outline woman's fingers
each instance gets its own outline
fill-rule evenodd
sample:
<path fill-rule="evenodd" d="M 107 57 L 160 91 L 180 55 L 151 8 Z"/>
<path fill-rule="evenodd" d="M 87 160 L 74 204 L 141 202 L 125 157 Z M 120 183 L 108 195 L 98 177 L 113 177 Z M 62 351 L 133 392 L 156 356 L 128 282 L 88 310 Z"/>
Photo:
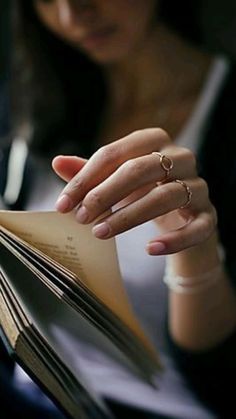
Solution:
<path fill-rule="evenodd" d="M 146 249 L 149 254 L 152 255 L 171 254 L 176 253 L 196 245 L 208 239 L 215 230 L 217 222 L 216 212 L 212 206 L 211 211 L 199 213 L 196 217 L 191 219 L 182 227 L 174 231 L 169 232 L 161 235 L 157 238 L 152 240 L 147 244 Z"/>
<path fill-rule="evenodd" d="M 145 195 L 136 201 L 119 209 L 104 219 L 101 220 L 94 226 L 93 231 L 96 237 L 103 239 L 106 239 L 128 230 L 149 220 L 156 218 L 179 208 L 185 204 L 188 197 L 185 188 L 173 181 L 154 188 Z M 210 204 L 207 198 L 207 189 L 205 186 L 205 182 L 199 178 L 195 179 L 191 179 L 186 181 L 193 194 L 192 199 L 187 209 L 181 210 L 185 212 L 185 219 L 196 217 L 199 212 L 205 210 L 209 212 Z M 208 203 L 208 207 L 206 207 L 206 203 Z"/>
<path fill-rule="evenodd" d="M 73 179 L 69 182 L 60 195 L 60 200 L 57 204 L 57 209 L 61 212 L 68 212 L 78 205 L 84 198 L 89 191 L 106 179 L 113 173 L 126 161 L 135 158 L 147 155 L 168 145 L 171 142 L 168 136 L 163 130 L 156 128 L 137 131 L 115 142 L 101 148 L 89 159 L 87 163 L 79 173 L 75 175 Z"/>
<path fill-rule="evenodd" d="M 54 159 L 52 165 L 56 173 L 68 182 L 57 202 L 57 209 L 61 212 L 68 212 L 80 204 L 76 217 L 79 222 L 84 224 L 93 222 L 99 219 L 93 227 L 93 232 L 97 238 L 106 239 L 114 236 L 152 219 L 164 218 L 176 212 L 181 215 L 186 222 L 185 226 L 170 231 L 167 224 L 167 232 L 148 244 L 147 249 L 150 254 L 173 253 L 195 244 L 210 235 L 216 224 L 216 218 L 208 196 L 208 188 L 206 182 L 197 176 L 195 158 L 189 150 L 173 145 L 163 130 L 153 129 L 148 129 L 133 133 L 122 139 L 101 148 L 87 161 L 74 156 L 59 156 Z"/>
<path fill-rule="evenodd" d="M 100 216 L 106 211 L 117 205 L 131 195 L 135 196 L 135 193 L 144 188 L 153 185 L 165 178 L 166 172 L 161 161 L 160 156 L 152 152 L 145 155 L 127 160 L 110 173 L 110 165 L 105 165 L 103 169 L 95 177 L 96 165 L 97 154 L 94 155 L 83 168 L 79 174 L 74 177 L 64 190 L 57 205 L 57 209 L 62 212 L 66 212 L 70 210 L 80 203 L 80 207 L 77 213 L 77 220 L 82 223 L 90 223 Z M 178 178 L 195 176 L 196 172 L 195 163 L 191 153 L 186 149 L 170 146 L 165 148 L 164 152 L 167 159 L 173 163 L 173 167 L 169 175 L 170 178 Z M 108 172 L 106 177 L 103 172 Z M 90 190 L 86 190 L 90 185 Z"/>
<path fill-rule="evenodd" d="M 101 183 L 87 193 L 77 214 L 77 221 L 84 223 L 89 223 L 96 219 L 100 215 L 104 212 L 120 202 L 133 193 L 149 185 L 155 185 L 157 181 L 163 179 L 163 169 L 160 164 L 159 159 L 153 154 L 148 155 L 129 160 L 123 164 L 113 173 Z M 181 177 L 181 174 L 185 158 L 180 158 L 173 153 L 172 156 L 174 164 L 173 172 L 174 176 Z M 192 167 L 185 163 L 185 176 L 192 176 Z"/>
<path fill-rule="evenodd" d="M 86 164 L 87 160 L 76 156 L 57 156 L 53 159 L 52 163 L 52 167 L 56 174 L 60 177 L 67 182 L 71 180 L 82 168 L 85 164 Z"/>

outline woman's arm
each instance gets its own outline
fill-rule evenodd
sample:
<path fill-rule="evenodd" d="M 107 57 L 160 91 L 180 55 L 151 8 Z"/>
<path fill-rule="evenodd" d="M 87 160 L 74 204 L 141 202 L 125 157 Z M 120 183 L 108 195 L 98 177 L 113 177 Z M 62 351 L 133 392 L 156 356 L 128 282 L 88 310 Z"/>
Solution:
<path fill-rule="evenodd" d="M 76 161 L 75 157 L 58 157 L 53 163 L 54 170 L 69 182 L 60 195 L 57 205 L 58 211 L 67 212 L 80 205 L 76 215 L 78 222 L 85 224 L 95 222 L 93 232 L 98 238 L 106 239 L 154 218 L 163 227 L 163 217 L 172 221 L 180 215 L 184 225 L 180 228 L 168 228 L 168 222 L 162 234 L 147 244 L 147 251 L 152 255 L 165 254 L 171 259 L 175 274 L 193 278 L 213 272 L 215 267 L 221 263 L 218 253 L 219 245 L 216 232 L 217 219 L 216 212 L 209 199 L 207 183 L 197 175 L 195 159 L 190 151 L 173 145 L 165 132 L 158 129 L 146 129 L 135 133 L 99 149 L 86 164 L 80 159 Z M 221 277 L 208 288 L 192 294 L 180 294 L 170 291 L 169 318 L 169 330 L 174 341 L 183 348 L 200 351 L 207 350 L 221 343 L 232 333 L 236 326 L 236 297 L 222 265 Z M 114 206 L 117 210 L 104 219 L 94 222 L 107 210 Z M 192 197 L 182 183 L 175 183 L 177 178 L 191 189 Z M 161 155 L 167 156 L 162 162 L 160 158 Z M 169 171 L 163 167 L 163 162 L 166 168 L 173 166 Z"/>

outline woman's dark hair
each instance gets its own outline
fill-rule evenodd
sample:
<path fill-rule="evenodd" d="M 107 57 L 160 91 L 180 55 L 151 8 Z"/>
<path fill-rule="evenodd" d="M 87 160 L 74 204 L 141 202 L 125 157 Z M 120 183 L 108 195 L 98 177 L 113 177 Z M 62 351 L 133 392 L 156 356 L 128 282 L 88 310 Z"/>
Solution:
<path fill-rule="evenodd" d="M 202 44 L 203 38 L 201 28 L 201 18 L 202 4 L 203 0 L 181 0 L 177 1 L 169 0 L 161 0 L 159 4 L 159 16 L 164 22 L 181 35 L 185 38 L 189 39 L 190 42 L 193 42 L 198 44 Z"/>
<path fill-rule="evenodd" d="M 102 73 L 99 68 L 86 57 L 53 35 L 39 20 L 35 12 L 32 1 L 26 0 L 19 0 L 17 4 L 16 31 L 17 38 L 13 39 L 13 74 L 15 81 L 13 78 L 12 101 L 16 114 L 20 113 L 20 118 L 16 119 L 15 125 L 24 125 L 24 118 L 29 119 L 33 128 L 30 145 L 33 152 L 50 157 L 56 153 L 83 153 L 86 157 L 91 153 L 94 134 L 98 128 L 101 113 L 103 109 L 102 104 L 104 103 L 105 89 Z M 19 89 L 21 93 L 19 100 Z"/>
<path fill-rule="evenodd" d="M 97 66 L 84 55 L 75 50 L 52 34 L 39 20 L 34 9 L 33 2 L 28 0 L 16 0 L 18 28 L 17 41 L 21 45 L 17 48 L 13 48 L 14 53 L 18 54 L 19 65 L 23 71 L 16 76 L 18 81 L 23 78 L 21 95 L 17 94 L 21 99 L 21 104 L 16 105 L 16 116 L 22 109 L 22 116 L 26 115 L 31 120 L 33 128 L 31 147 L 34 152 L 50 156 L 56 153 L 74 153 L 89 156 L 93 150 L 93 141 L 99 126 L 106 96 L 106 87 L 102 72 Z M 174 29 L 184 36 L 195 42 L 202 42 L 199 25 L 199 13 L 201 0 L 184 0 L 177 2 L 170 0 L 160 0 L 158 7 L 158 16 Z M 22 100 L 25 96 L 25 100 L 22 106 Z"/>

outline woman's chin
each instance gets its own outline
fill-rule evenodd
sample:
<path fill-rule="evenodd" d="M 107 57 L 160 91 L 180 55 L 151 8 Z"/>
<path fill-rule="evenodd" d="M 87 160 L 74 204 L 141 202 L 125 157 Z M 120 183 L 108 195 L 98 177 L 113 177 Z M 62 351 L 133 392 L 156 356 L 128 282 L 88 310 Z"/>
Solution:
<path fill-rule="evenodd" d="M 122 48 L 119 49 L 110 47 L 90 48 L 86 48 L 84 47 L 80 48 L 88 57 L 98 64 L 103 65 L 107 65 L 111 64 L 118 63 L 124 60 L 127 55 L 127 52 Z"/>

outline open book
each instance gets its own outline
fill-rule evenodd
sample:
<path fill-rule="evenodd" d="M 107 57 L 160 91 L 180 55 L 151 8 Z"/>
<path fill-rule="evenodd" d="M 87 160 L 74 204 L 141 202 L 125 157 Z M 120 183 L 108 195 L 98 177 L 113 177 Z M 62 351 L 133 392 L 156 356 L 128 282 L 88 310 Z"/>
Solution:
<path fill-rule="evenodd" d="M 112 417 L 100 391 L 89 377 L 89 358 L 102 363 L 106 358 L 106 365 L 117 365 L 122 371 L 127 370 L 148 386 L 153 386 L 153 377 L 157 375 L 161 368 L 158 356 L 151 342 L 135 316 L 126 293 L 120 273 L 116 251 L 115 238 L 104 241 L 94 238 L 90 225 L 81 225 L 76 222 L 73 212 L 68 214 L 62 214 L 55 212 L 30 212 L 0 211 L 0 321 L 2 337 L 9 351 L 28 374 L 42 386 L 45 391 L 66 415 L 73 418 Z"/>

